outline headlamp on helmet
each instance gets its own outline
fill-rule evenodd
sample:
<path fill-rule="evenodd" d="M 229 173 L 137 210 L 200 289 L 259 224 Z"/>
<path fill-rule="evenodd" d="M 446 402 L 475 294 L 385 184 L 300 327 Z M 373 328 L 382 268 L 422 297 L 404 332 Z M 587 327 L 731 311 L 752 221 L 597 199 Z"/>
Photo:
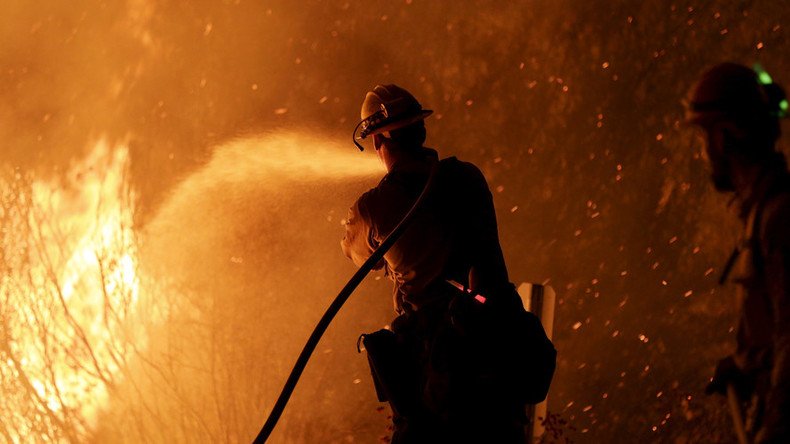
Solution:
<path fill-rule="evenodd" d="M 771 76 L 764 70 L 760 64 L 756 64 L 752 67 L 758 77 L 758 81 L 763 87 L 765 91 L 769 105 L 772 108 L 771 113 L 779 118 L 784 118 L 788 116 L 788 109 L 790 108 L 790 104 L 779 86 L 775 84 Z"/>

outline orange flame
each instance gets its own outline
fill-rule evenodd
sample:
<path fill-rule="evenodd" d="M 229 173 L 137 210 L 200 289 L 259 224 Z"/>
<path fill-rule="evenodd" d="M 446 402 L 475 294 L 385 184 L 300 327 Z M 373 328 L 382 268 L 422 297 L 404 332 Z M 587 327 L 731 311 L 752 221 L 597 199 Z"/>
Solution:
<path fill-rule="evenodd" d="M 125 361 L 139 345 L 130 324 L 139 295 L 135 241 L 132 230 L 132 196 L 125 183 L 128 149 L 124 146 L 111 148 L 105 141 L 99 141 L 89 157 L 72 168 L 63 183 L 37 180 L 17 174 L 11 181 L 0 182 L 0 216 L 3 222 L 2 248 L 5 265 L 0 283 L 2 327 L 0 357 L 5 365 L 0 370 L 0 385 L 8 396 L 2 408 L 7 436 L 24 440 L 34 433 L 42 439 L 84 440 L 117 380 Z"/>

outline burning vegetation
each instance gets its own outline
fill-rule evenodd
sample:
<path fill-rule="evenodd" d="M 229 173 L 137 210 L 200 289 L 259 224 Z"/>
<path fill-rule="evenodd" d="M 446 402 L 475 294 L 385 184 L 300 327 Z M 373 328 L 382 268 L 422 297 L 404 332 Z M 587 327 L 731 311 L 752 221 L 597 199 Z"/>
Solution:
<path fill-rule="evenodd" d="M 135 236 L 132 230 L 133 195 L 127 185 L 128 150 L 124 147 L 112 148 L 100 140 L 90 156 L 72 167 L 62 180 L 44 180 L 20 171 L 6 171 L 0 183 L 1 259 L 0 302 L 0 384 L 3 394 L 1 405 L 3 437 L 10 442 L 34 441 L 89 441 L 99 415 L 137 347 L 144 347 L 143 334 L 136 326 L 136 311 L 139 295 Z"/>
<path fill-rule="evenodd" d="M 311 1 L 297 7 L 293 1 L 203 0 L 189 2 L 10 0 L 0 18 L 0 250 L 0 442 L 247 442 L 257 432 L 304 340 L 328 302 L 354 270 L 339 253 L 340 223 L 354 197 L 375 184 L 380 173 L 374 154 L 357 152 L 349 139 L 364 92 L 377 83 L 400 83 L 436 112 L 428 123 L 428 145 L 481 166 L 493 190 L 505 258 L 513 281 L 549 283 L 559 296 L 553 338 L 559 352 L 557 373 L 549 395 L 548 442 L 731 442 L 725 404 L 702 393 L 717 359 L 730 351 L 735 311 L 733 293 L 715 283 L 738 230 L 722 198 L 712 192 L 699 143 L 683 124 L 682 99 L 702 68 L 721 61 L 760 62 L 778 82 L 788 86 L 787 35 L 790 9 L 784 2 L 546 1 Z M 379 413 L 365 361 L 353 348 L 358 333 L 378 329 L 391 319 L 388 284 L 379 276 L 371 276 L 340 314 L 316 352 L 271 442 L 373 442 L 386 433 L 386 412 Z"/>

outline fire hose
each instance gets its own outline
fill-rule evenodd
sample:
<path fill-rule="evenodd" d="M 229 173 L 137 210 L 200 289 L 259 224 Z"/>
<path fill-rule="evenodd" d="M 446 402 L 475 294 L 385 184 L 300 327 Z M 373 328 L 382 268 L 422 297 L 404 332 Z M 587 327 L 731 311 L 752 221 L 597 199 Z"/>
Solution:
<path fill-rule="evenodd" d="M 315 348 L 331 322 L 353 292 L 367 275 L 401 236 L 412 221 L 418 209 L 423 203 L 431 188 L 438 170 L 439 161 L 435 161 L 432 166 L 425 186 L 415 202 L 403 218 L 378 247 L 350 279 L 327 309 L 315 327 L 298 358 L 272 410 L 259 433 L 255 439 L 253 444 L 261 444 L 266 442 L 280 418 L 301 375 Z"/>

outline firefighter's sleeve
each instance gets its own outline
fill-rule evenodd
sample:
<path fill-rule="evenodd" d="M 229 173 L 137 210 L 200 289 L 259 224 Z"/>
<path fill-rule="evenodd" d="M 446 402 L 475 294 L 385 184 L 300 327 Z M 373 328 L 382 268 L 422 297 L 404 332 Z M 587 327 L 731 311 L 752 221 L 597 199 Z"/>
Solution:
<path fill-rule="evenodd" d="M 766 278 L 774 314 L 773 365 L 771 376 L 771 387 L 766 400 L 766 411 L 764 424 L 754 441 L 761 444 L 790 442 L 790 229 L 790 193 L 766 207 L 764 213 L 765 220 L 762 246 L 764 253 Z"/>
<path fill-rule="evenodd" d="M 371 256 L 374 251 L 372 240 L 372 229 L 371 225 L 360 213 L 360 199 L 349 209 L 348 215 L 344 223 L 345 229 L 345 234 L 341 242 L 341 248 L 346 257 L 350 258 L 356 266 L 360 266 Z M 376 269 L 381 268 L 381 264 L 377 264 Z"/>

